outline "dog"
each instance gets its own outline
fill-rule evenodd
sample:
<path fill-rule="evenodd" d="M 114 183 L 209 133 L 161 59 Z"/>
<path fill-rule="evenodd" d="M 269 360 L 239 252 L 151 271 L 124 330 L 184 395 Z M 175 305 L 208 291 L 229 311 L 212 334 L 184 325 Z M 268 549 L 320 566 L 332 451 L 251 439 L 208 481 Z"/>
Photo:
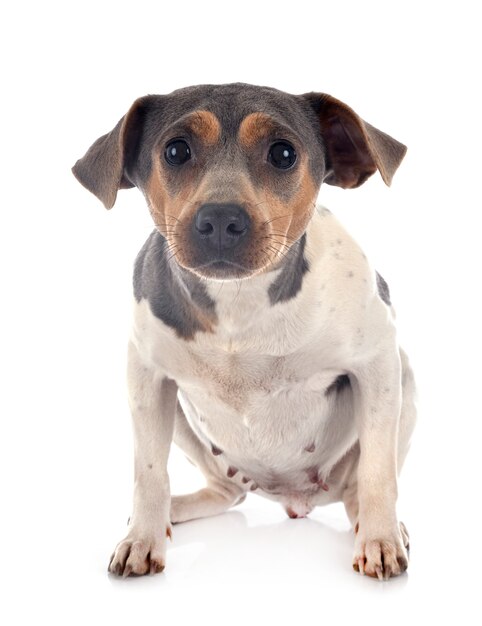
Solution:
<path fill-rule="evenodd" d="M 167 537 L 171 538 L 171 524 L 223 513 L 253 492 L 281 503 L 290 519 L 305 517 L 314 507 L 342 500 L 355 534 L 353 569 L 381 580 L 401 574 L 408 567 L 408 533 L 396 514 L 397 478 L 407 453 L 416 418 L 414 377 L 406 355 L 398 345 L 388 285 L 370 264 L 362 250 L 327 209 L 315 205 L 321 183 L 355 189 L 377 170 L 388 186 L 403 158 L 407 147 L 361 119 L 350 107 L 329 95 L 315 92 L 296 96 L 270 88 L 240 84 L 193 86 L 165 95 L 139 97 L 111 132 L 99 138 L 73 168 L 74 176 L 110 210 L 119 189 L 137 187 L 145 196 L 155 227 L 135 261 L 133 326 L 128 349 L 128 391 L 135 436 L 135 481 L 133 507 L 126 536 L 116 547 L 108 567 L 111 573 L 125 576 L 161 572 L 165 566 Z M 206 487 L 192 494 L 171 496 L 166 460 L 173 440 L 206 477 Z"/>

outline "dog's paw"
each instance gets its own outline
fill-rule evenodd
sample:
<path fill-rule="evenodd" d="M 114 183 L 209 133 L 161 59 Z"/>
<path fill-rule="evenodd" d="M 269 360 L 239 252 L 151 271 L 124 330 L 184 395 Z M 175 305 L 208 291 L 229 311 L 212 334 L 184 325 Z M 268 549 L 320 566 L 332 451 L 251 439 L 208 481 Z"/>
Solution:
<path fill-rule="evenodd" d="M 402 574 L 408 568 L 408 534 L 404 525 L 400 524 L 400 528 L 390 532 L 386 532 L 373 536 L 364 533 L 362 527 L 356 529 L 357 534 L 353 559 L 353 567 L 355 571 L 382 580 L 387 580 L 392 577 Z"/>
<path fill-rule="evenodd" d="M 125 577 L 132 575 L 141 575 L 158 573 L 163 571 L 165 567 L 166 557 L 166 537 L 171 538 L 171 529 L 169 525 L 165 528 L 165 532 L 156 533 L 146 533 L 136 532 L 133 528 L 128 534 L 116 547 L 109 562 L 108 571 L 114 574 Z"/>

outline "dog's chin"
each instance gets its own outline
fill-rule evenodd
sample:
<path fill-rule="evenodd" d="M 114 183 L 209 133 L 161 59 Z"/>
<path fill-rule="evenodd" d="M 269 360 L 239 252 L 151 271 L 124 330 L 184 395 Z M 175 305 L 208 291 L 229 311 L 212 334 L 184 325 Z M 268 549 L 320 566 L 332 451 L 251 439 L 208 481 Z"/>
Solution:
<path fill-rule="evenodd" d="M 193 267 L 187 268 L 201 278 L 219 281 L 241 280 L 249 278 L 258 273 L 259 270 L 248 268 L 238 263 L 226 260 L 214 260 L 207 263 Z"/>

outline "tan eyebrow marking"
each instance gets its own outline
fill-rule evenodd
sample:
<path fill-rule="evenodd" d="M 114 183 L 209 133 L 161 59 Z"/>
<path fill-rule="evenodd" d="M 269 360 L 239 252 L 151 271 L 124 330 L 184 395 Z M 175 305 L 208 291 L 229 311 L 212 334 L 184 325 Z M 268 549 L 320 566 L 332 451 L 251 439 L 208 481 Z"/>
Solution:
<path fill-rule="evenodd" d="M 196 110 L 189 118 L 189 125 L 192 131 L 205 143 L 209 145 L 213 145 L 218 142 L 221 134 L 221 126 L 217 117 L 211 112 L 204 110 Z"/>
<path fill-rule="evenodd" d="M 248 114 L 241 122 L 238 133 L 239 140 L 245 147 L 250 148 L 262 139 L 267 136 L 276 125 L 273 119 L 269 115 L 259 112 Z"/>

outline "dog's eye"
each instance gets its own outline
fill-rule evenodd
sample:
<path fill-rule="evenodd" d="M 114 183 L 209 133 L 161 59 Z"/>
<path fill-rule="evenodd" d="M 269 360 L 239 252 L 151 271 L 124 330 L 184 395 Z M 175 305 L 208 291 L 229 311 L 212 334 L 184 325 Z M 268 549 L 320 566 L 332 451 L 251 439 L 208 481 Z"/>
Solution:
<path fill-rule="evenodd" d="M 177 166 L 181 165 L 187 162 L 191 157 L 191 150 L 188 144 L 185 140 L 177 139 L 170 142 L 166 147 L 164 155 L 166 160 L 170 165 Z"/>
<path fill-rule="evenodd" d="M 297 158 L 296 151 L 292 145 L 285 141 L 280 141 L 275 143 L 270 147 L 268 155 L 268 161 L 275 167 L 279 169 L 287 169 L 293 166 Z"/>

